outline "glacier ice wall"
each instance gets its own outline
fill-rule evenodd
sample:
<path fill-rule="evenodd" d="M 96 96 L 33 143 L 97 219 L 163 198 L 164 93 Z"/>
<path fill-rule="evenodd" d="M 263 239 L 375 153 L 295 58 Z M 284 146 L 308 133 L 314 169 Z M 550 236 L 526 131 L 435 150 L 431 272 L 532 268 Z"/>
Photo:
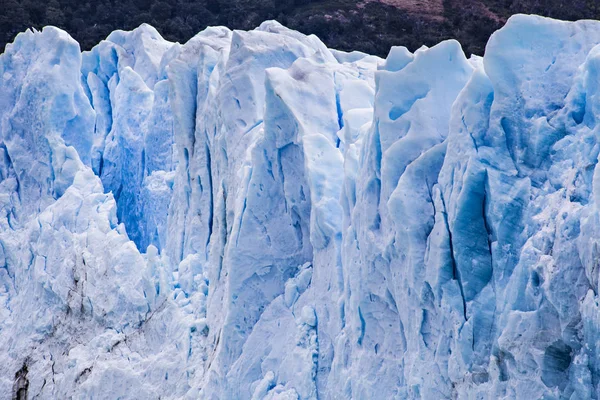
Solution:
<path fill-rule="evenodd" d="M 519 14 L 491 37 L 484 57 L 466 57 L 456 40 L 411 52 L 402 47 L 392 48 L 387 59 L 329 49 L 320 41 L 269 21 L 249 32 L 210 27 L 183 45 L 166 41 L 148 24 L 129 32 L 116 31 L 90 51 L 81 53 L 75 40 L 55 27 L 20 34 L 0 57 L 0 398 L 388 399 L 494 399 L 501 398 L 600 399 L 600 316 L 599 281 L 600 235 L 600 123 L 600 22 L 564 22 Z"/>

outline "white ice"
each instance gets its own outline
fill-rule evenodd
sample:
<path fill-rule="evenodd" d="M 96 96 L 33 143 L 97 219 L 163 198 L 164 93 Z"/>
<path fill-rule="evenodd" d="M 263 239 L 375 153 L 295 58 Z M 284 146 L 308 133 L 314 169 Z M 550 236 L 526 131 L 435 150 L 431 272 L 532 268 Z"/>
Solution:
<path fill-rule="evenodd" d="M 466 57 L 456 40 L 411 52 L 402 47 L 392 48 L 386 60 L 362 53 L 331 50 L 318 40 L 269 21 L 249 32 L 210 27 L 182 45 L 164 40 L 155 29 L 145 24 L 130 32 L 115 31 L 88 53 L 57 27 L 21 33 L 0 57 L 0 399 L 26 392 L 29 398 L 138 399 L 142 398 L 265 399 L 427 399 L 600 398 L 600 267 L 600 127 L 600 22 L 565 22 L 518 14 L 490 38 L 484 57 Z"/>

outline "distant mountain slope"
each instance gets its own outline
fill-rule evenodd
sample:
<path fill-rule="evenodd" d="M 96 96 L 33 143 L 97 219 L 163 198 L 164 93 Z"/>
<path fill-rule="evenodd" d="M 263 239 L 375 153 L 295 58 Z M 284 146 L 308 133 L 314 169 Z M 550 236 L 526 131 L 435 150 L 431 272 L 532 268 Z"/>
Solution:
<path fill-rule="evenodd" d="M 29 27 L 41 28 L 46 25 L 54 25 L 67 30 L 87 49 L 116 29 L 132 29 L 144 22 L 151 23 L 169 40 L 183 42 L 207 26 L 219 24 L 238 29 L 252 29 L 266 19 L 276 19 L 291 28 L 310 34 L 317 34 L 328 46 L 345 50 L 359 50 L 385 56 L 392 45 L 404 45 L 413 50 L 423 45 L 432 45 L 444 39 L 455 38 L 459 40 L 467 53 L 482 54 L 489 35 L 503 24 L 507 17 L 515 13 L 533 13 L 568 20 L 600 18 L 600 5 L 599 1 L 574 0 L 569 2 L 558 0 L 302 0 L 105 0 L 92 1 L 54 0 L 43 2 L 36 0 L 0 0 L 0 51 L 4 50 L 5 44 L 13 41 L 16 34 Z"/>

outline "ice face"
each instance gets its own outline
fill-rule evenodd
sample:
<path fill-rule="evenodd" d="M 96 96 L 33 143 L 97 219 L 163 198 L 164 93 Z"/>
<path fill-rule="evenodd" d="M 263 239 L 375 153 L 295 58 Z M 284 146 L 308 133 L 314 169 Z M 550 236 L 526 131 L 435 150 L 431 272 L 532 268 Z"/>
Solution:
<path fill-rule="evenodd" d="M 90 51 L 81 53 L 76 42 L 56 27 L 20 34 L 0 58 L 0 392 L 9 398 L 24 389 L 30 398 L 156 398 L 259 399 L 368 398 L 600 398 L 600 310 L 598 268 L 600 227 L 597 120 L 600 67 L 600 24 L 592 21 L 568 22 L 518 15 L 492 36 L 483 57 L 466 58 L 456 40 L 413 52 L 395 46 L 385 60 L 362 53 L 330 50 L 317 37 L 304 35 L 270 21 L 249 32 L 210 27 L 182 45 L 167 42 L 148 24 L 129 32 L 116 31 Z"/>

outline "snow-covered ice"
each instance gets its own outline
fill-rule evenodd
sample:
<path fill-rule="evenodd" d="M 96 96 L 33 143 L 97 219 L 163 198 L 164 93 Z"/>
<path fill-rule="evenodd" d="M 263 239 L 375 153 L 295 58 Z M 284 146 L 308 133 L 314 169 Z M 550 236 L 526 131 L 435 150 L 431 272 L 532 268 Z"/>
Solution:
<path fill-rule="evenodd" d="M 315 36 L 307 36 L 270 21 L 249 32 L 210 27 L 184 44 L 170 43 L 148 24 L 129 32 L 116 31 L 90 51 L 81 53 L 78 43 L 58 28 L 22 32 L 0 57 L 0 398 L 83 399 L 451 399 L 600 399 L 600 53 L 600 21 L 565 22 L 518 14 L 490 38 L 484 57 L 466 57 L 458 42 L 450 40 L 412 53 L 402 47 L 392 48 L 387 59 L 329 49 Z"/>

